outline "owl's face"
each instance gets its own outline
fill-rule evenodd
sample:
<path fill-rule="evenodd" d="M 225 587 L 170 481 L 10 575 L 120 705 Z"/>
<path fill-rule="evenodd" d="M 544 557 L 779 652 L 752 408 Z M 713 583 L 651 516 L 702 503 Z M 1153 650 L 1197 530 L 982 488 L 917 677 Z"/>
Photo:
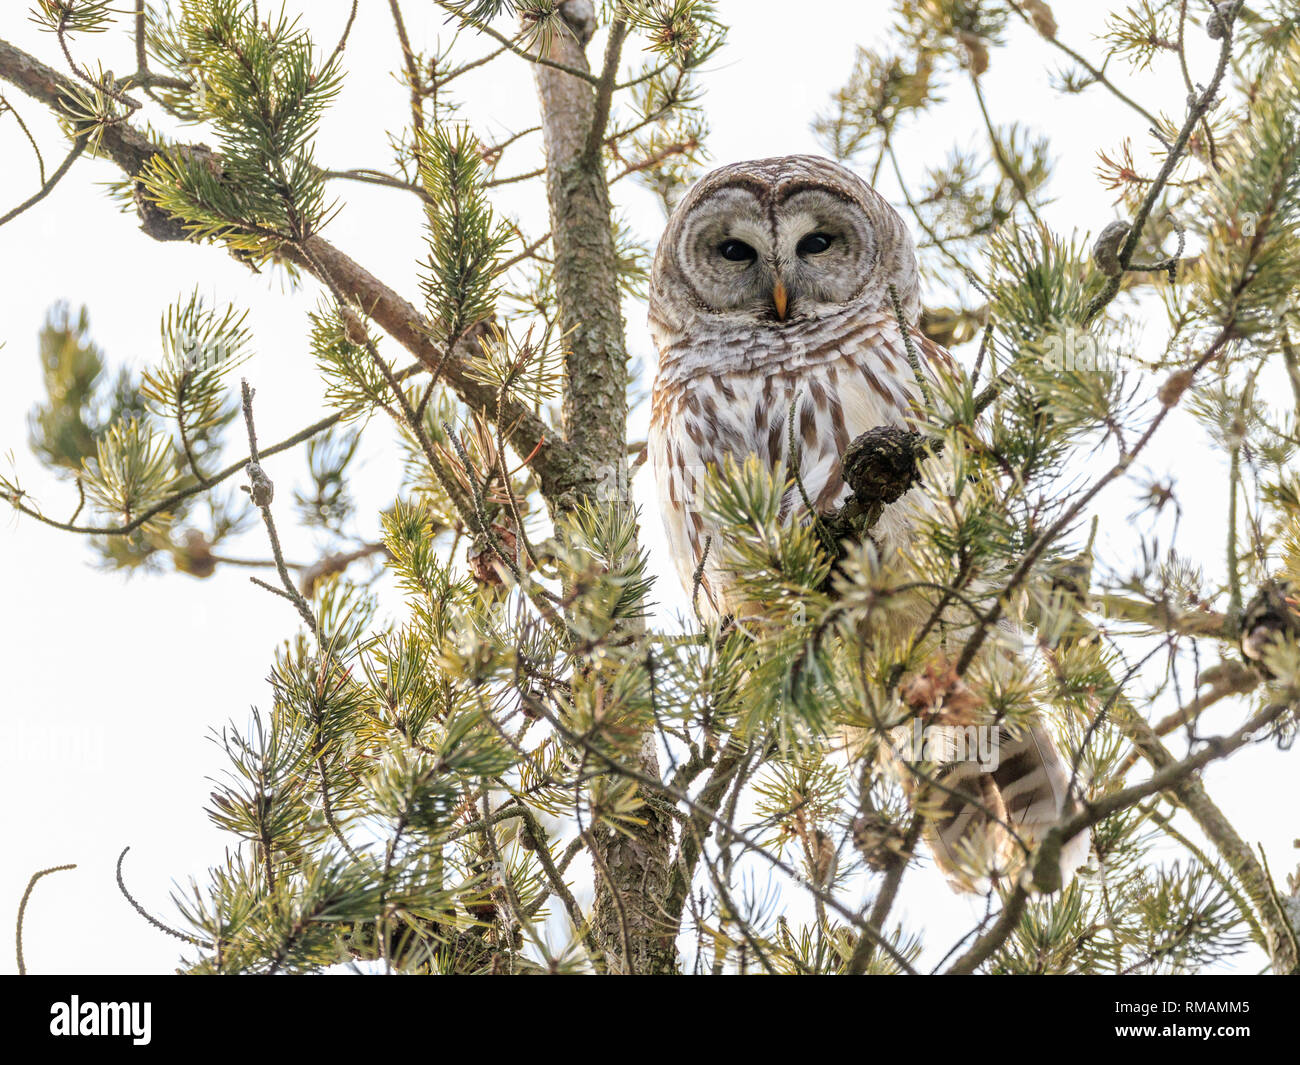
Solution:
<path fill-rule="evenodd" d="M 783 320 L 816 312 L 826 304 L 843 304 L 855 297 L 871 274 L 878 247 L 869 220 L 857 205 L 822 187 L 804 188 L 778 198 L 744 184 L 734 184 L 718 191 L 683 217 L 675 251 L 688 274 L 697 297 L 713 313 Z"/>
<path fill-rule="evenodd" d="M 656 258 L 651 308 L 676 312 L 659 316 L 685 325 L 685 319 L 702 316 L 774 330 L 821 318 L 848 307 L 874 310 L 886 305 L 885 291 L 891 281 L 897 285 L 905 306 L 916 298 L 916 262 L 911 240 L 896 213 L 870 187 L 837 163 L 816 157 L 796 156 L 731 165 L 707 175 L 687 194 L 670 219 Z"/>

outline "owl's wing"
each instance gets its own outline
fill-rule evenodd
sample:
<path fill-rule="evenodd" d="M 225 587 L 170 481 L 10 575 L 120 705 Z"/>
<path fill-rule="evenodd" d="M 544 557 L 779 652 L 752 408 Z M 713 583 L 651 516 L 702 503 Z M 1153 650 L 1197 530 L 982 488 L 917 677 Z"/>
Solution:
<path fill-rule="evenodd" d="M 971 865 L 1011 871 L 1023 860 L 1024 846 L 1036 844 L 1064 813 L 1073 813 L 1078 804 L 1069 795 L 1070 775 L 1049 729 L 1036 721 L 1023 730 L 996 727 L 996 757 L 990 762 L 962 761 L 938 774 L 942 790 L 925 833 L 936 863 L 958 890 L 984 889 L 988 885 L 974 881 L 965 870 Z M 906 385 L 909 397 L 908 408 L 897 407 L 889 424 L 902 425 L 921 414 L 921 393 L 912 364 L 932 384 L 958 371 L 955 359 L 940 345 L 917 330 L 910 330 L 911 354 L 896 320 L 881 322 L 870 347 L 860 356 L 867 367 L 883 367 Z M 927 504 L 915 492 L 886 508 L 872 534 L 878 546 L 894 546 L 905 555 L 912 553 L 916 524 Z M 1063 843 L 1060 860 L 1062 879 L 1066 883 L 1087 859 L 1090 841 L 1086 832 Z M 1007 646 L 1020 642 L 1011 639 L 988 651 L 992 654 L 1008 654 Z M 950 628 L 958 638 L 967 619 L 956 618 Z M 917 623 L 904 612 L 894 623 Z M 835 497 L 822 510 L 834 509 L 842 499 Z M 846 411 L 853 407 L 852 395 L 845 402 Z M 932 460 L 943 466 L 950 459 Z"/>
<path fill-rule="evenodd" d="M 1078 803 L 1069 797 L 1069 774 L 1052 737 L 1044 725 L 1036 722 L 1019 733 L 1002 726 L 997 729 L 996 758 L 990 768 L 976 761 L 964 761 L 936 776 L 943 790 L 934 816 L 926 825 L 925 835 L 937 863 L 955 890 L 987 890 L 987 883 L 970 877 L 968 867 L 997 869 L 1009 877 L 1023 865 L 1024 847 L 1040 843 L 1049 829 L 1065 815 L 1077 811 Z M 1067 883 L 1088 858 L 1090 840 L 1086 830 L 1062 844 L 1059 862 L 1062 884 Z"/>

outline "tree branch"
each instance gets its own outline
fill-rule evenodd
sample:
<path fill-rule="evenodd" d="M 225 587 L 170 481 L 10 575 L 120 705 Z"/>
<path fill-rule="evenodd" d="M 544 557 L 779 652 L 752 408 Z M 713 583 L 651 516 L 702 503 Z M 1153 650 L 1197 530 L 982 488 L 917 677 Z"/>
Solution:
<path fill-rule="evenodd" d="M 33 874 L 29 880 L 20 901 L 16 921 L 16 962 L 19 975 L 27 975 L 23 946 L 23 931 L 26 909 L 31 895 L 37 882 L 44 877 L 56 872 L 76 869 L 76 864 L 72 863 L 42 869 Z"/>
<path fill-rule="evenodd" d="M 534 66 L 546 153 L 548 195 L 560 328 L 567 341 L 563 411 L 566 438 L 572 451 L 571 475 L 560 496 L 547 496 L 552 507 L 568 508 L 586 500 L 607 500 L 611 481 L 620 500 L 626 493 L 628 359 L 619 287 L 619 267 L 607 180 L 599 147 L 605 123 L 593 85 L 601 85 L 604 96 L 612 90 L 623 33 L 615 25 L 603 80 L 591 77 L 585 49 L 594 25 L 594 12 L 588 0 L 569 0 L 558 10 L 567 28 L 537 39 L 538 55 L 550 61 Z M 603 826 L 591 832 L 598 893 L 593 915 L 597 937 L 609 952 L 626 939 L 630 956 L 608 958 L 610 970 L 642 974 L 676 972 L 675 926 L 660 912 L 668 896 L 673 832 L 670 818 L 648 803 L 643 824 L 624 834 Z M 653 729 L 644 731 L 637 767 L 645 778 L 660 782 Z M 596 136 L 597 151 L 589 151 L 591 137 Z"/>
<path fill-rule="evenodd" d="M 444 360 L 442 350 L 430 340 L 431 326 L 417 309 L 363 267 L 318 235 L 307 238 L 305 253 L 286 246 L 284 256 L 314 275 L 313 259 L 324 268 L 347 299 L 363 308 L 389 335 L 430 368 L 442 366 L 441 380 L 470 408 L 490 419 L 495 417 L 497 395 L 493 386 L 471 379 L 464 361 L 454 355 Z M 512 444 L 523 456 L 533 452 L 530 463 L 547 498 L 552 500 L 568 491 L 575 472 L 570 449 L 549 426 L 527 408 L 510 401 L 502 407 Z M 71 97 L 75 87 L 69 78 L 0 39 L 0 76 L 62 116 L 69 113 L 63 101 Z M 127 122 L 104 126 L 99 138 L 99 151 L 133 179 L 161 151 L 205 152 L 201 146 L 184 145 L 160 146 Z M 145 233 L 157 240 L 186 239 L 179 220 L 169 217 L 145 198 L 137 184 L 137 203 Z"/>
<path fill-rule="evenodd" d="M 295 607 L 313 634 L 319 636 L 318 622 L 310 606 L 294 584 L 285 563 L 277 530 L 270 510 L 274 489 L 272 483 L 261 467 L 252 407 L 253 391 L 246 380 L 241 380 L 242 410 L 246 428 L 250 456 L 247 469 L 250 484 L 248 490 L 252 502 L 261 512 L 267 531 L 277 571 L 283 587 L 283 594 Z M 264 587 L 270 587 L 253 577 L 254 582 Z"/>

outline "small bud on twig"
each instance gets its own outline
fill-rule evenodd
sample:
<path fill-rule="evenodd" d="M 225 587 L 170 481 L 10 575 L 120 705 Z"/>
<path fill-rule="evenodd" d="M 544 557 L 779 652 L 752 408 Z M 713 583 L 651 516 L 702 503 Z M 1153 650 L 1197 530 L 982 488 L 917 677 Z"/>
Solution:
<path fill-rule="evenodd" d="M 1108 276 L 1113 277 L 1120 275 L 1123 269 L 1119 259 L 1119 251 L 1132 226 L 1128 221 L 1117 220 L 1107 225 L 1100 233 L 1094 245 L 1092 253 L 1093 259 L 1099 270 Z"/>
<path fill-rule="evenodd" d="M 1212 4 L 1213 9 L 1206 22 L 1206 32 L 1208 37 L 1213 40 L 1221 40 L 1225 37 L 1227 29 L 1222 10 L 1223 4 Z"/>
<path fill-rule="evenodd" d="M 254 505 L 260 508 L 269 507 L 274 498 L 274 485 L 258 462 L 250 461 L 246 468 L 250 483 L 247 490 Z"/>
<path fill-rule="evenodd" d="M 1158 400 L 1164 407 L 1174 407 L 1180 402 L 1182 396 L 1191 383 L 1194 375 L 1192 369 L 1185 369 L 1174 372 L 1160 387 L 1157 393 Z"/>

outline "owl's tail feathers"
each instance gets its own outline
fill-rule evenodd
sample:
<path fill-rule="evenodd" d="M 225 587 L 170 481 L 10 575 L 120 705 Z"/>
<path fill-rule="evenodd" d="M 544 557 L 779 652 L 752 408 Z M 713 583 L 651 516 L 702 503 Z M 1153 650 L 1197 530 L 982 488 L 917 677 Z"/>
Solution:
<path fill-rule="evenodd" d="M 1026 847 L 1032 848 L 1064 814 L 1073 814 L 1079 805 L 1068 798 L 1070 776 L 1049 733 L 1041 724 L 1035 724 L 1019 732 L 999 727 L 996 757 L 990 763 L 963 760 L 937 777 L 939 786 L 928 789 L 932 796 L 925 833 L 939 867 L 957 890 L 986 891 L 991 881 L 1017 877 L 1023 869 Z M 1063 842 L 1060 858 L 1061 884 L 1067 884 L 1088 858 L 1090 839 L 1085 831 Z"/>

